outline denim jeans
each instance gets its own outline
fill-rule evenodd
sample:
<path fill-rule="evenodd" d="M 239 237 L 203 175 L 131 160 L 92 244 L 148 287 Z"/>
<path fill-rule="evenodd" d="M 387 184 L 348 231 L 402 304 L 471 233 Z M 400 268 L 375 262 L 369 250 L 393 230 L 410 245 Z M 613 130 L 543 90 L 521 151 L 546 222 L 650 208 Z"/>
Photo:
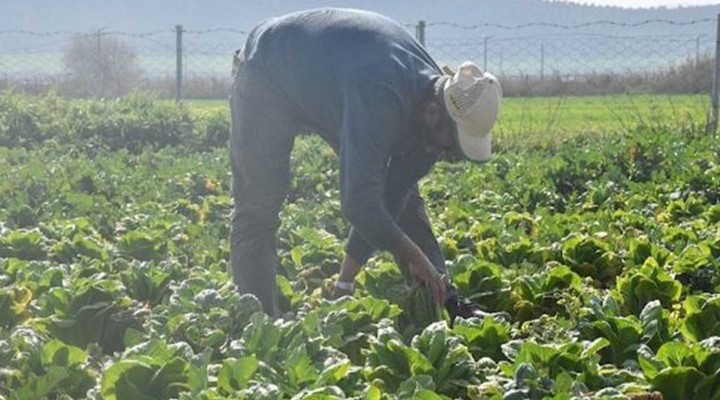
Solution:
<path fill-rule="evenodd" d="M 241 52 L 237 53 L 234 62 L 234 81 L 230 99 L 231 111 L 231 133 L 229 142 L 232 168 L 234 208 L 231 231 L 231 272 L 234 283 L 241 292 L 255 295 L 262 302 L 265 312 L 271 315 L 278 315 L 276 276 L 278 265 L 276 236 L 280 223 L 278 215 L 287 193 L 290 179 L 290 156 L 295 137 L 302 126 L 300 117 L 282 95 L 262 73 L 245 63 Z M 420 195 L 415 186 L 398 221 L 399 226 L 425 253 L 441 274 L 446 274 L 445 261 L 435 238 Z M 406 266 L 398 265 L 408 283 L 410 279 Z M 337 144 L 327 141 L 337 151 Z"/>

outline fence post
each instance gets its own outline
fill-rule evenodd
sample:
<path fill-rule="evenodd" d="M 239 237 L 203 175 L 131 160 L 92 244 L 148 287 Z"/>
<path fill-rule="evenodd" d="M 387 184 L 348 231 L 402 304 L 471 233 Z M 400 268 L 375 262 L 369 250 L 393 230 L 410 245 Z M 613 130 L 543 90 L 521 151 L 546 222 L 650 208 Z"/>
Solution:
<path fill-rule="evenodd" d="M 716 38 L 715 65 L 711 98 L 712 107 L 710 120 L 708 128 L 709 133 L 714 134 L 716 133 L 718 124 L 718 111 L 719 105 L 718 101 L 720 72 L 720 14 L 718 14 L 718 18 Z"/>
<path fill-rule="evenodd" d="M 182 86 L 183 78 L 182 76 L 183 70 L 182 39 L 183 31 L 182 25 L 176 25 L 175 29 L 176 31 L 176 71 L 175 100 L 178 102 L 182 100 Z"/>
<path fill-rule="evenodd" d="M 540 57 L 541 55 L 540 64 L 540 81 L 544 81 L 545 60 L 545 56 L 544 43 L 541 43 L 541 51 Z"/>
<path fill-rule="evenodd" d="M 425 33 L 426 23 L 424 20 L 420 20 L 416 26 L 416 38 L 421 45 L 425 46 Z"/>

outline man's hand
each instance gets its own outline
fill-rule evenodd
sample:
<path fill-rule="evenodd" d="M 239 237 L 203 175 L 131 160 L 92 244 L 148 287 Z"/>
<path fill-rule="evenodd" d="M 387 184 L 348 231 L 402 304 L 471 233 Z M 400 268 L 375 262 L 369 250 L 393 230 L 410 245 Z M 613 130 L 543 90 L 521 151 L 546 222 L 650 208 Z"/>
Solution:
<path fill-rule="evenodd" d="M 431 292 L 435 301 L 442 307 L 446 298 L 446 287 L 442 276 L 438 273 L 433 265 L 427 257 L 417 245 L 407 236 L 403 237 L 394 250 L 394 255 L 400 260 L 408 265 L 411 276 L 416 279 L 425 283 Z"/>

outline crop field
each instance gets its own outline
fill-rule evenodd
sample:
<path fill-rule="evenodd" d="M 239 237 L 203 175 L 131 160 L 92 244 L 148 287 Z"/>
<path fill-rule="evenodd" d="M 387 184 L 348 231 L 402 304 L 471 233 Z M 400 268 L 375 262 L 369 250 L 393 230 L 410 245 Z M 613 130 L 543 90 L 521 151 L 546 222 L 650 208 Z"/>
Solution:
<path fill-rule="evenodd" d="M 699 97 L 606 99 L 602 98 L 508 99 L 497 134 L 498 152 L 486 165 L 440 162 L 420 186 L 457 290 L 490 311 L 506 312 L 511 319 L 459 319 L 451 328 L 444 318 L 437 322 L 414 300 L 423 293 L 406 287 L 389 254 L 377 254 L 358 276 L 355 296 L 328 301 L 328 289 L 338 271 L 349 227 L 340 214 L 336 159 L 331 149 L 314 137 L 298 138 L 293 155 L 293 176 L 278 238 L 281 263 L 277 283 L 281 293 L 282 319 L 269 319 L 254 297 L 236 293 L 228 273 L 231 200 L 227 149 L 228 120 L 225 103 L 191 103 L 180 106 L 138 94 L 115 101 L 69 101 L 53 96 L 29 97 L 8 93 L 0 95 L 0 399 L 202 399 L 383 400 L 406 399 L 627 399 L 720 400 L 720 141 L 704 131 L 705 109 Z"/>

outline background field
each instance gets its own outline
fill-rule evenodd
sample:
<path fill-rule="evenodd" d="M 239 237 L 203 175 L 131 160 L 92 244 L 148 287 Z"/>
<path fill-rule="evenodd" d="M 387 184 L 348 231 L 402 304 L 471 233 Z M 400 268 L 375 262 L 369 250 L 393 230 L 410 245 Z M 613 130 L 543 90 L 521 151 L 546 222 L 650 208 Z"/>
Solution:
<path fill-rule="evenodd" d="M 529 144 L 553 143 L 579 135 L 592 135 L 625 132 L 636 129 L 638 125 L 665 125 L 678 127 L 690 125 L 695 125 L 699 128 L 708 121 L 710 106 L 710 97 L 704 94 L 688 95 L 630 95 L 598 96 L 517 97 L 506 97 L 503 102 L 500 118 L 494 132 L 498 144 L 521 142 L 525 141 Z M 228 112 L 228 104 L 226 100 L 190 100 L 183 103 L 192 111 L 202 111 Z"/>

